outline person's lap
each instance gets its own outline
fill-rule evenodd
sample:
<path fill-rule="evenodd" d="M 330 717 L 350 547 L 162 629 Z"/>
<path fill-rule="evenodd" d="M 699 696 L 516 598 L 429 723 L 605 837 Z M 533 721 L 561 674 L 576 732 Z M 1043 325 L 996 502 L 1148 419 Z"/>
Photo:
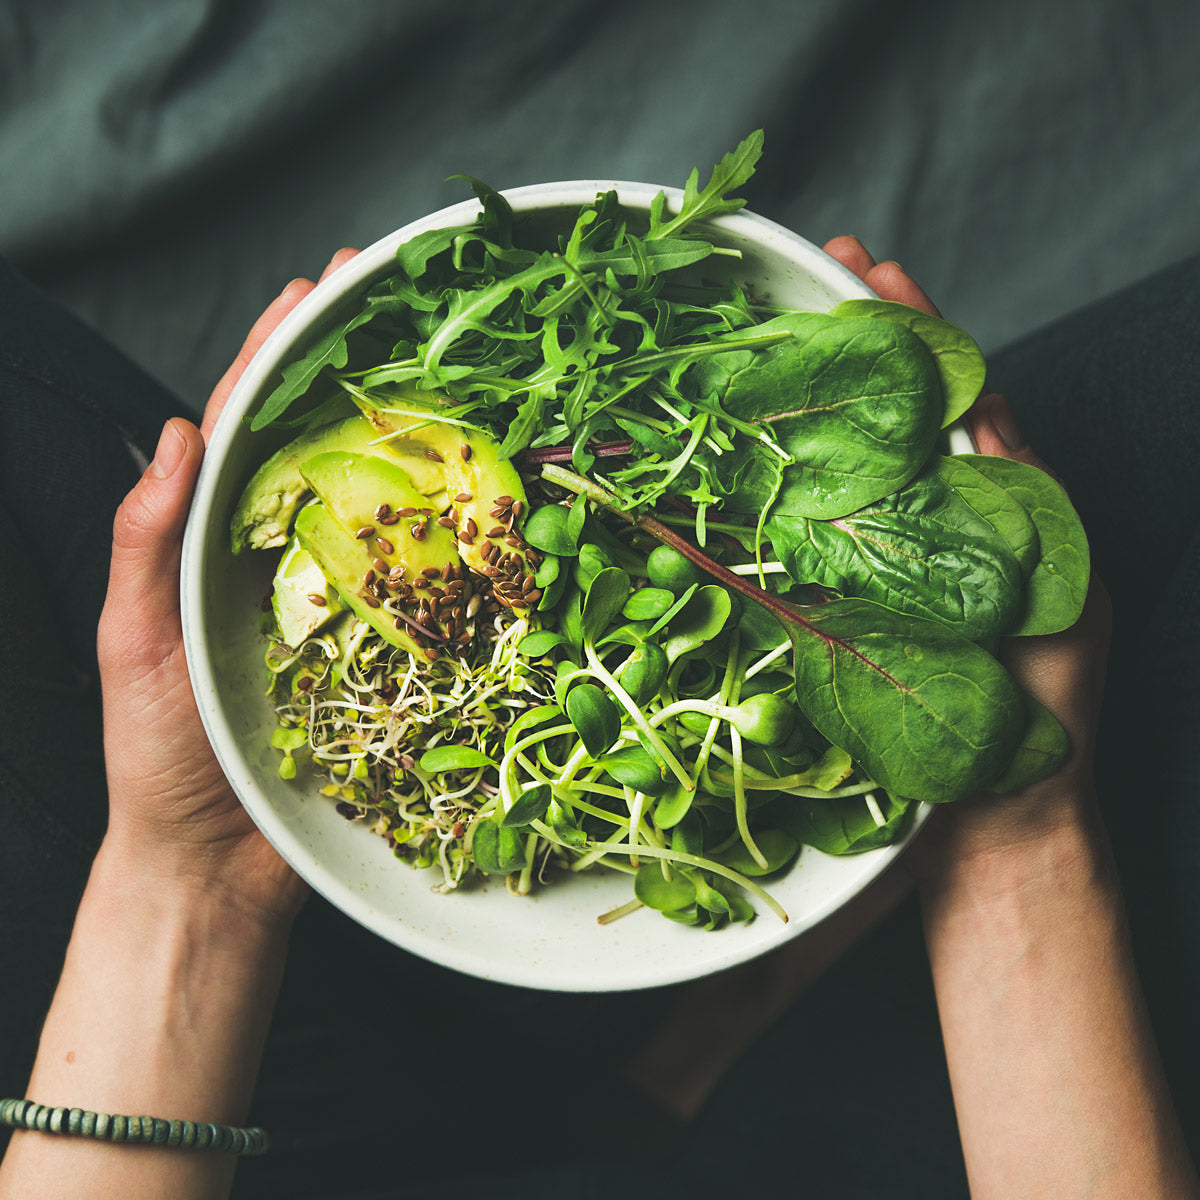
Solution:
<path fill-rule="evenodd" d="M 602 1067 L 614 1027 L 648 1037 L 679 990 L 607 998 L 523 992 L 453 974 L 394 950 L 315 898 L 299 921 L 253 1115 L 275 1134 L 276 1152 L 240 1171 L 238 1195 L 321 1195 L 423 1180 L 430 1196 L 470 1178 L 519 1179 L 530 1171 L 620 1171 L 661 1151 L 663 1184 L 702 1195 L 723 1186 L 810 1178 L 847 1196 L 888 1194 L 966 1195 L 915 901 L 906 901 L 800 997 L 719 1084 L 689 1128 L 679 1133 Z M 1196 1136 L 1195 1039 L 1186 1015 L 1200 994 L 1200 894 L 1186 871 L 1200 828 L 1191 806 L 1200 769 L 1193 745 L 1200 650 L 1200 492 L 1190 468 L 1200 437 L 1193 392 L 1200 311 L 1194 264 L 1186 264 L 994 355 L 989 384 L 1007 394 L 1030 441 L 1062 474 L 1091 532 L 1095 565 L 1113 595 L 1117 629 L 1098 769 L 1103 805 L 1126 886 L 1142 973 L 1185 1125 Z M 179 407 L 163 388 L 0 269 L 3 526 L 0 603 L 10 639 L 1 764 L 0 977 L 10 981 L 0 1094 L 21 1094 L 93 847 L 104 830 L 104 794 L 93 638 L 103 594 L 113 511 L 140 471 L 129 444 L 151 453 L 161 423 Z"/>

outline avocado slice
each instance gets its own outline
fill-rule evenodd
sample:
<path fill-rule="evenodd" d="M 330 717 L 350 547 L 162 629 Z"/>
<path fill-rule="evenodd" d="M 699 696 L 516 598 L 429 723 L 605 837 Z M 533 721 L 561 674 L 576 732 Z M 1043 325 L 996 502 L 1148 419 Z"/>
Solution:
<path fill-rule="evenodd" d="M 362 547 L 319 502 L 311 502 L 299 511 L 295 523 L 295 535 L 303 547 L 318 564 L 328 579 L 332 580 L 344 604 L 386 641 L 415 655 L 422 653 L 411 636 L 395 627 L 394 620 L 382 607 L 369 604 L 362 589 L 358 584 L 358 577 L 362 572 Z"/>
<path fill-rule="evenodd" d="M 438 461 L 425 456 L 426 441 L 409 445 L 402 442 L 395 450 L 388 442 L 379 442 L 380 433 L 388 431 L 363 415 L 357 414 L 299 435 L 279 450 L 261 466 L 243 490 L 231 522 L 231 537 L 234 554 L 247 548 L 264 549 L 286 544 L 295 513 L 311 492 L 299 469 L 307 460 L 321 453 L 339 451 L 371 454 L 393 459 L 417 477 L 417 490 L 426 495 L 444 491 L 445 483 Z M 434 500 L 434 506 L 446 507 L 443 498 Z"/>
<path fill-rule="evenodd" d="M 378 456 L 334 451 L 314 456 L 301 466 L 302 476 L 346 532 L 360 542 L 362 553 L 359 575 L 372 565 L 378 574 L 388 574 L 400 566 L 409 580 L 428 566 L 440 569 L 448 563 L 457 566 L 461 559 L 451 530 L 437 523 L 433 505 L 413 485 L 407 473 L 397 464 Z"/>
<path fill-rule="evenodd" d="M 429 496 L 445 487 L 444 463 L 451 462 L 459 453 L 459 427 L 445 423 L 439 408 L 448 399 L 440 394 L 423 390 L 410 383 L 395 384 L 391 398 L 395 407 L 379 407 L 358 394 L 353 397 L 363 416 L 372 425 L 376 438 L 386 438 L 381 443 L 409 474 L 418 490 Z"/>
<path fill-rule="evenodd" d="M 527 549 L 520 535 L 521 520 L 529 505 L 520 475 L 510 461 L 499 459 L 499 443 L 479 431 L 458 430 L 456 452 L 446 459 L 444 470 L 458 542 L 458 554 L 473 569 L 492 578 L 496 597 L 520 613 L 527 610 L 532 602 L 521 599 L 521 580 L 537 570 L 527 559 Z M 507 587 L 505 581 L 515 581 L 515 586 Z"/>
<path fill-rule="evenodd" d="M 419 490 L 431 495 L 436 485 L 444 487 L 462 560 L 475 571 L 492 577 L 497 598 L 517 611 L 526 611 L 530 604 L 519 599 L 521 587 L 504 588 L 504 579 L 520 580 L 534 571 L 520 537 L 520 520 L 528 505 L 522 481 L 512 462 L 499 459 L 499 444 L 485 433 L 446 423 L 438 405 L 439 396 L 404 383 L 396 388 L 395 403 L 402 413 L 374 406 L 356 395 L 355 400 L 363 414 L 410 474 Z M 429 423 L 394 437 L 395 430 L 419 424 L 421 414 L 428 415 Z M 517 545 L 510 544 L 507 539 L 516 537 Z"/>
<path fill-rule="evenodd" d="M 272 604 L 280 635 L 288 646 L 296 647 L 344 609 L 336 590 L 329 582 L 318 564 L 296 539 L 292 537 L 278 566 L 273 583 Z"/>
<path fill-rule="evenodd" d="M 452 530 L 437 522 L 435 510 L 412 484 L 406 472 L 389 459 L 346 452 L 326 452 L 305 462 L 300 471 L 320 500 L 320 505 L 337 526 L 342 538 L 336 539 L 322 527 L 311 526 L 301 539 L 343 596 L 355 596 L 355 612 L 395 645 L 435 658 L 430 651 L 444 632 L 436 610 L 423 612 L 442 591 L 442 585 L 463 569 Z M 405 617 L 417 621 L 433 632 L 427 642 L 419 645 L 410 635 Z M 317 537 L 322 538 L 320 551 L 314 547 Z"/>

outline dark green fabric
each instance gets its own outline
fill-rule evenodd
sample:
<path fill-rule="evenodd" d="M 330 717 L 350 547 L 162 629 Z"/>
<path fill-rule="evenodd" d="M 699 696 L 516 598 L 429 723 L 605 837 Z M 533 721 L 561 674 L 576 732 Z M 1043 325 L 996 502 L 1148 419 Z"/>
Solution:
<path fill-rule="evenodd" d="M 819 243 L 836 233 L 857 232 L 883 257 L 897 257 L 989 350 L 1200 248 L 1194 198 L 1200 189 L 1200 90 L 1194 85 L 1200 9 L 1192 0 L 1013 0 L 1000 6 L 932 0 L 759 0 L 751 9 L 719 0 L 505 2 L 417 0 L 55 0 L 0 0 L 0 250 L 198 408 L 236 350 L 251 320 L 292 276 L 316 274 L 340 245 L 362 245 L 468 192 L 445 177 L 465 171 L 503 187 L 563 178 L 625 178 L 680 185 L 693 165 L 705 170 L 752 128 L 765 126 L 768 148 L 761 174 L 746 191 L 752 206 Z"/>

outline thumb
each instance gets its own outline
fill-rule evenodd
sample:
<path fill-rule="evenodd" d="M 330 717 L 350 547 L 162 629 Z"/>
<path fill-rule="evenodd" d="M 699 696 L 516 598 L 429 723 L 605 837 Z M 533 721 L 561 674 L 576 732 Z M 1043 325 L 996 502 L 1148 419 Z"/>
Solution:
<path fill-rule="evenodd" d="M 98 648 L 102 665 L 139 674 L 165 661 L 180 645 L 179 578 L 183 532 L 204 449 L 200 430 L 183 418 L 171 418 L 163 428 L 153 461 L 116 512 L 108 590 L 100 625 Z"/>
<path fill-rule="evenodd" d="M 971 435 L 978 453 L 1020 461 L 1046 472 L 1061 483 L 1057 475 L 1036 453 L 1026 441 L 1005 398 L 997 393 L 984 393 L 976 401 L 967 415 Z"/>

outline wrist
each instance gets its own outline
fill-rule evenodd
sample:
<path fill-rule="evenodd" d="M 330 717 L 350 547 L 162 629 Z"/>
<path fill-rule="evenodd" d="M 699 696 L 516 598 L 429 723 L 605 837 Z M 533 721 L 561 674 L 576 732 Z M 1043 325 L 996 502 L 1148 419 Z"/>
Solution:
<path fill-rule="evenodd" d="M 207 892 L 188 878 L 170 880 L 146 872 L 106 842 L 98 855 L 81 900 L 58 989 L 44 1027 L 28 1095 L 41 1103 L 115 1112 L 148 1112 L 170 1118 L 237 1124 L 244 1120 L 285 959 L 289 923 L 264 919 L 217 892 Z"/>
<path fill-rule="evenodd" d="M 984 913 L 1030 912 L 1044 905 L 1052 909 L 1070 895 L 1088 894 L 1117 902 L 1119 887 L 1108 841 L 1090 786 L 1048 782 L 1015 798 L 987 797 L 965 802 L 962 812 L 935 813 L 925 836 L 917 841 L 912 866 L 927 924 L 965 917 L 972 920 Z"/>

